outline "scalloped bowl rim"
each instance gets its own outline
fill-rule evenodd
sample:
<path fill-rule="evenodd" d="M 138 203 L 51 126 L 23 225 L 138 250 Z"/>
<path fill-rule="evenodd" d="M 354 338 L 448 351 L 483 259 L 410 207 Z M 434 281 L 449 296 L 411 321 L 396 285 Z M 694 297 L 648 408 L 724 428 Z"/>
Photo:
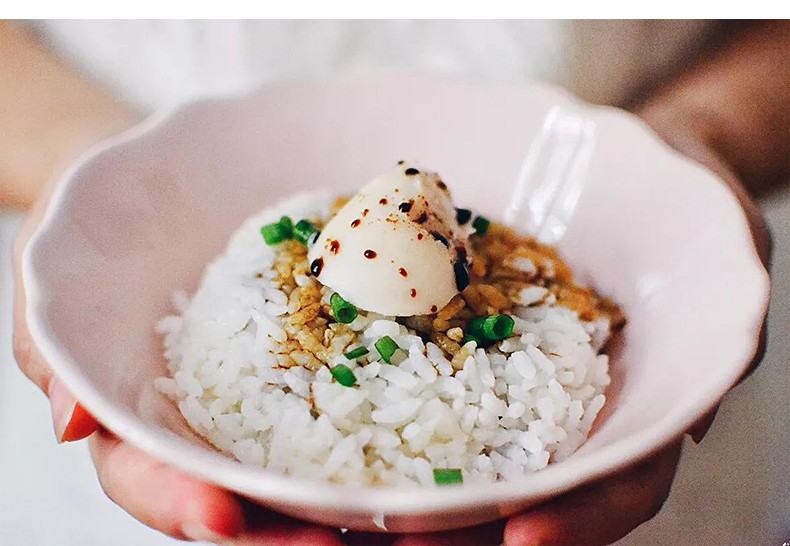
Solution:
<path fill-rule="evenodd" d="M 190 443 L 171 432 L 148 425 L 115 404 L 96 389 L 66 348 L 59 344 L 43 313 L 43 299 L 32 257 L 45 240 L 57 216 L 64 212 L 62 205 L 80 171 L 104 153 L 150 136 L 181 117 L 218 103 L 240 102 L 268 88 L 291 85 L 295 82 L 285 81 L 264 85 L 252 91 L 232 96 L 194 100 L 157 112 L 136 126 L 91 148 L 75 161 L 61 176 L 42 222 L 23 251 L 22 274 L 27 297 L 26 310 L 30 333 L 41 354 L 80 403 L 107 428 L 141 450 L 204 480 L 250 496 L 273 501 L 323 507 L 335 506 L 340 497 L 345 509 L 388 514 L 424 513 L 476 506 L 482 504 L 515 502 L 528 497 L 545 498 L 605 476 L 649 456 L 683 434 L 702 415 L 714 407 L 741 376 L 759 346 L 758 333 L 767 309 L 770 290 L 770 279 L 758 256 L 745 215 L 741 207 L 741 238 L 738 247 L 748 246 L 750 253 L 742 262 L 762 288 L 763 299 L 756 299 L 753 308 L 743 312 L 744 334 L 739 351 L 733 354 L 733 360 L 738 362 L 690 407 L 675 408 L 653 426 L 602 447 L 567 467 L 550 466 L 522 480 L 470 485 L 457 488 L 418 489 L 397 487 L 383 488 L 340 485 L 297 478 L 243 465 L 220 454 Z M 629 118 L 650 133 L 657 147 L 684 160 L 690 168 L 708 170 L 669 147 L 637 117 L 614 107 L 589 105 L 580 101 L 563 89 L 544 84 L 512 84 L 523 87 L 538 87 L 556 95 L 558 100 L 571 100 L 583 108 Z M 726 192 L 730 199 L 737 202 L 736 195 L 719 180 L 710 177 L 711 191 Z M 315 83 L 323 80 L 300 80 L 295 83 Z"/>

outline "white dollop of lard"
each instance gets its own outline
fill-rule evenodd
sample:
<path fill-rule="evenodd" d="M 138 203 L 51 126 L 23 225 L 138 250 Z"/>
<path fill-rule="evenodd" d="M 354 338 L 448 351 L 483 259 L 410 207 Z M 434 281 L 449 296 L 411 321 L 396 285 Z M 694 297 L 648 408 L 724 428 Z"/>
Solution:
<path fill-rule="evenodd" d="M 433 313 L 440 309 L 468 283 L 468 229 L 458 224 L 455 210 L 447 187 L 436 174 L 402 163 L 393 170 L 376 178 L 348 201 L 326 225 L 308 254 L 312 271 L 319 281 L 359 308 L 390 316 L 409 316 Z"/>

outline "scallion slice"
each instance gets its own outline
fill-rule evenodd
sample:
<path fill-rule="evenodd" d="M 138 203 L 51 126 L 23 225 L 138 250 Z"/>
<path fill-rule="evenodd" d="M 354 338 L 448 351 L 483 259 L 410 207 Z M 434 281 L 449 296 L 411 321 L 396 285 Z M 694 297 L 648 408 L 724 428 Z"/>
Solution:
<path fill-rule="evenodd" d="M 310 221 L 302 219 L 293 227 L 294 237 L 299 241 L 309 247 L 318 238 L 319 231 Z"/>
<path fill-rule="evenodd" d="M 343 364 L 337 364 L 329 371 L 339 384 L 350 388 L 356 384 L 356 377 L 352 370 L 347 366 Z"/>
<path fill-rule="evenodd" d="M 369 350 L 365 347 L 358 347 L 344 354 L 345 357 L 350 360 L 355 360 L 369 353 Z"/>
<path fill-rule="evenodd" d="M 441 468 L 433 470 L 435 482 L 439 485 L 444 485 L 459 484 L 463 483 L 463 477 L 460 469 Z"/>
<path fill-rule="evenodd" d="M 293 238 L 293 223 L 290 217 L 286 216 L 282 216 L 279 221 L 280 224 L 286 229 L 289 234 L 289 237 Z"/>
<path fill-rule="evenodd" d="M 475 230 L 475 235 L 481 236 L 485 235 L 490 225 L 490 221 L 482 216 L 477 216 L 472 222 L 472 226 Z"/>
<path fill-rule="evenodd" d="M 471 319 L 467 325 L 466 331 L 467 335 L 479 339 L 485 338 L 483 331 L 483 324 L 486 318 L 487 317 L 477 317 L 472 319 Z"/>
<path fill-rule="evenodd" d="M 490 340 L 500 340 L 508 338 L 512 335 L 514 327 L 514 319 L 508 315 L 501 314 L 486 317 L 483 322 L 482 327 L 483 335 Z"/>
<path fill-rule="evenodd" d="M 384 361 L 390 365 L 392 356 L 398 348 L 398 346 L 392 338 L 388 336 L 384 336 L 377 341 L 376 341 L 374 345 Z"/>
<path fill-rule="evenodd" d="M 291 238 L 293 233 L 288 229 L 287 225 L 283 225 L 282 222 L 275 223 L 264 225 L 261 229 L 261 233 L 267 245 L 272 246 L 279 244 Z"/>
<path fill-rule="evenodd" d="M 340 323 L 348 324 L 354 321 L 358 317 L 358 312 L 355 306 L 348 302 L 337 293 L 333 293 L 330 299 L 330 303 L 335 319 Z"/>

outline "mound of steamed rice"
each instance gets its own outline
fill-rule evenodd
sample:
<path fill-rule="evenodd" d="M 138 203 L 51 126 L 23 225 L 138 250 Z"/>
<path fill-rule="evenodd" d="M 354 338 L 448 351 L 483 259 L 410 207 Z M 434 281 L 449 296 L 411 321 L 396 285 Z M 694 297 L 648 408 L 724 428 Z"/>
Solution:
<path fill-rule="evenodd" d="M 293 218 L 328 218 L 332 198 L 313 194 L 293 198 L 248 220 L 234 235 L 225 253 L 208 267 L 201 284 L 191 301 L 183 292 L 176 295 L 175 304 L 179 314 L 163 318 L 157 329 L 163 336 L 170 377 L 157 379 L 156 388 L 174 400 L 191 427 L 220 450 L 247 464 L 299 477 L 355 484 L 435 486 L 433 469 L 461 468 L 465 483 L 516 479 L 567 457 L 582 444 L 605 401 L 604 390 L 610 381 L 607 355 L 597 354 L 609 336 L 610 325 L 606 317 L 584 322 L 577 312 L 562 306 L 542 287 L 521 291 L 521 301 L 509 314 L 515 318 L 514 336 L 484 350 L 467 343 L 470 355 L 456 368 L 441 349 L 392 318 L 363 312 L 349 327 L 370 352 L 363 365 L 347 360 L 339 348 L 328 365 L 345 364 L 353 370 L 358 383 L 353 389 L 335 382 L 328 367 L 282 366 L 277 354 L 287 336 L 282 324 L 289 311 L 288 296 L 277 287 L 273 265 L 276 249 L 262 244 L 259 227 L 287 215 Z M 373 343 L 387 334 L 403 349 L 403 360 L 396 365 L 383 363 Z M 301 276 L 296 283 L 317 282 Z"/>

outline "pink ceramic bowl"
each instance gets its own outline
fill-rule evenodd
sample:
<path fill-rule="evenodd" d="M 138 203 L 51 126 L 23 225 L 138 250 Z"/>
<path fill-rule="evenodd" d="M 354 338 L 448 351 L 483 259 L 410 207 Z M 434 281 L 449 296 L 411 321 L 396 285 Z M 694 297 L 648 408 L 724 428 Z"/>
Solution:
<path fill-rule="evenodd" d="M 205 265 L 222 250 L 230 234 L 252 213 L 291 193 L 320 187 L 347 194 L 403 157 L 441 172 L 459 202 L 500 219 L 526 151 L 551 106 L 576 103 L 564 92 L 539 86 L 474 84 L 431 77 L 391 77 L 270 85 L 244 97 L 197 102 L 160 115 L 89 153 L 65 175 L 43 224 L 25 251 L 23 270 L 31 335 L 58 375 L 91 413 L 120 437 L 176 467 L 258 501 L 278 511 L 338 527 L 375 530 L 382 519 L 389 531 L 421 531 L 459 527 L 508 515 L 588 481 L 607 475 L 657 450 L 676 437 L 721 399 L 743 372 L 754 353 L 769 294 L 769 279 L 755 252 L 745 218 L 733 194 L 709 171 L 668 148 L 636 118 L 617 109 L 578 105 L 598 126 L 598 138 L 578 207 L 558 248 L 580 277 L 621 304 L 629 321 L 612 360 L 613 378 L 608 404 L 588 442 L 567 460 L 513 482 L 420 491 L 346 487 L 300 480 L 241 465 L 209 448 L 191 433 L 175 406 L 153 389 L 154 378 L 165 373 L 161 344 L 153 325 L 170 310 L 171 293 L 182 287 L 195 289 Z"/>

